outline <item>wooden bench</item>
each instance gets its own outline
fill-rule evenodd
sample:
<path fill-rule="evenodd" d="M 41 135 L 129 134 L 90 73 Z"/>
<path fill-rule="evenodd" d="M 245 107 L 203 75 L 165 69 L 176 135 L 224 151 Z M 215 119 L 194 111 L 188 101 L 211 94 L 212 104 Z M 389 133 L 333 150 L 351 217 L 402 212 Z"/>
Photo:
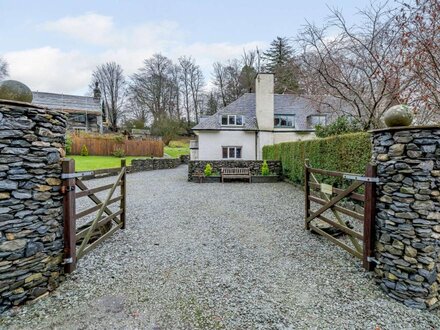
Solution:
<path fill-rule="evenodd" d="M 222 183 L 224 183 L 224 179 L 229 179 L 227 178 L 234 179 L 248 179 L 250 184 L 251 182 L 251 177 L 250 168 L 221 168 L 221 177 Z"/>
<path fill-rule="evenodd" d="M 204 172 L 200 170 L 196 170 L 193 174 L 193 178 L 198 178 L 200 184 L 201 183 L 202 183 L 205 176 Z"/>

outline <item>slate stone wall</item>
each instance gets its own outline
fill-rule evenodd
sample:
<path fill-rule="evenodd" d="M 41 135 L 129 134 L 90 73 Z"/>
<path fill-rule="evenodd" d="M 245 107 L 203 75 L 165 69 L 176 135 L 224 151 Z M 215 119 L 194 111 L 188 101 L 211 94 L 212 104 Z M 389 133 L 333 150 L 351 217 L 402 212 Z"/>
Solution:
<path fill-rule="evenodd" d="M 152 158 L 150 159 L 138 159 L 132 160 L 131 165 L 129 172 L 131 173 L 133 172 L 146 171 L 162 169 L 170 169 L 175 168 L 185 162 L 182 158 Z"/>
<path fill-rule="evenodd" d="M 64 138 L 66 127 L 66 118 L 64 114 L 51 112 L 35 106 L 0 100 L 0 312 L 11 307 L 36 298 L 54 289 L 60 281 L 63 252 L 62 195 L 60 194 L 61 172 L 60 158 L 64 155 Z"/>
<path fill-rule="evenodd" d="M 251 168 L 251 175 L 261 175 L 261 168 L 264 161 L 250 160 L 216 160 L 212 161 L 198 160 L 189 161 L 188 176 L 188 181 L 193 181 L 192 175 L 196 171 L 204 171 L 207 164 L 211 164 L 213 173 L 217 172 L 220 173 L 222 167 L 229 168 L 235 167 L 242 168 Z M 281 175 L 281 161 L 266 161 L 269 167 L 270 173 L 273 173 L 279 176 Z"/>
<path fill-rule="evenodd" d="M 439 290 L 440 280 L 440 127 L 430 127 L 420 128 L 413 128 L 372 131 L 373 151 L 373 161 L 378 164 L 378 173 L 379 179 L 376 224 L 376 257 L 379 262 L 375 270 L 379 284 L 386 293 L 408 306 L 422 309 L 439 307 L 440 294 Z"/>

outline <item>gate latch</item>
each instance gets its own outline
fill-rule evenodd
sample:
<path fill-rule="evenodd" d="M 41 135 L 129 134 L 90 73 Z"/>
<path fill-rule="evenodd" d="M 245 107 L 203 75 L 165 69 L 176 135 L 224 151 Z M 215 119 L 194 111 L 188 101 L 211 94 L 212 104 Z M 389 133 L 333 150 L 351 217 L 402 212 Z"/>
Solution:
<path fill-rule="evenodd" d="M 345 179 L 360 181 L 366 182 L 370 182 L 379 183 L 379 178 L 377 177 L 369 177 L 353 175 L 348 174 L 344 174 L 343 177 Z"/>

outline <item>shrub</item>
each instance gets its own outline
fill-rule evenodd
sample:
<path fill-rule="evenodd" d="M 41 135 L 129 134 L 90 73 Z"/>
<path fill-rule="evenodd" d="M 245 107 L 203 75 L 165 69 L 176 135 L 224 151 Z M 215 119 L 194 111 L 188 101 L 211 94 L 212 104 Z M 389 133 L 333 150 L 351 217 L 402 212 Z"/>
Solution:
<path fill-rule="evenodd" d="M 266 160 L 264 160 L 261 168 L 261 175 L 264 176 L 268 176 L 270 173 L 269 167 Z"/>
<path fill-rule="evenodd" d="M 113 152 L 112 155 L 116 157 L 123 158 L 121 157 L 125 157 L 125 153 L 124 149 L 120 148 L 116 148 Z"/>
<path fill-rule="evenodd" d="M 362 131 L 362 127 L 358 120 L 351 120 L 345 116 L 342 116 L 337 118 L 334 122 L 330 124 L 325 126 L 321 125 L 315 125 L 315 133 L 317 137 L 323 138 L 333 136 L 350 133 L 358 132 Z"/>
<path fill-rule="evenodd" d="M 65 145 L 65 150 L 67 155 L 69 155 L 71 154 L 73 141 L 71 136 L 70 134 L 66 134 Z"/>
<path fill-rule="evenodd" d="M 204 172 L 205 176 L 209 177 L 210 176 L 212 175 L 212 168 L 211 164 L 207 164 L 205 167 Z"/>
<path fill-rule="evenodd" d="M 364 174 L 366 167 L 371 158 L 371 147 L 370 134 L 363 132 L 342 135 L 321 139 L 282 143 L 270 146 L 263 147 L 263 158 L 269 160 L 281 160 L 283 175 L 296 183 L 304 184 L 304 165 L 305 159 L 309 159 L 311 166 L 328 170 Z M 335 184 L 339 178 L 325 177 L 324 181 L 331 184 Z"/>
<path fill-rule="evenodd" d="M 88 156 L 89 154 L 88 150 L 86 145 L 83 145 L 81 149 L 81 153 L 80 151 L 81 156 Z"/>

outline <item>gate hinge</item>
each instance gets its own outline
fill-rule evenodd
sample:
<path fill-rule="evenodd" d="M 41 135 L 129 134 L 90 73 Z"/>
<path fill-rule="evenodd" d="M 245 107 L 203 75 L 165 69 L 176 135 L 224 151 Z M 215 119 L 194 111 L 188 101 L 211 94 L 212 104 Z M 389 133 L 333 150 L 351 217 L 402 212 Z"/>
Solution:
<path fill-rule="evenodd" d="M 71 256 L 70 258 L 66 258 L 63 260 L 63 264 L 72 264 L 73 263 L 73 259 Z"/>
<path fill-rule="evenodd" d="M 75 190 L 75 186 L 74 185 L 68 186 L 63 186 L 65 185 L 61 186 L 61 194 L 66 194 L 68 192 L 73 191 Z"/>
<path fill-rule="evenodd" d="M 379 265 L 380 263 L 380 261 L 379 261 L 373 257 L 367 257 L 367 261 L 370 262 L 374 262 L 374 263 Z"/>
<path fill-rule="evenodd" d="M 377 177 L 369 177 L 353 175 L 348 174 L 344 174 L 343 177 L 345 179 L 355 180 L 357 181 L 370 182 L 379 183 L 379 178 Z"/>

